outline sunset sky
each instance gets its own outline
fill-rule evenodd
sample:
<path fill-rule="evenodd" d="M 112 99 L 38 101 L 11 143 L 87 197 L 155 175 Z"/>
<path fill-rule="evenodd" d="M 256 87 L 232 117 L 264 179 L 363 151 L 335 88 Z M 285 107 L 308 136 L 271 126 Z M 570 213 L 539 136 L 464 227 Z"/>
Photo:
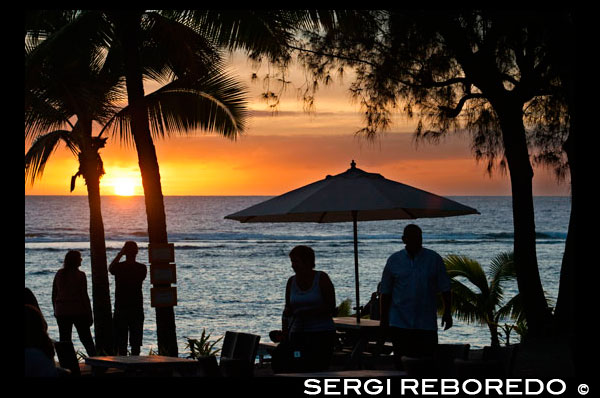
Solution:
<path fill-rule="evenodd" d="M 306 114 L 295 90 L 305 82 L 302 72 L 292 71 L 290 78 L 293 84 L 284 95 L 277 114 L 272 115 L 266 103 L 259 100 L 263 87 L 261 81 L 251 82 L 250 77 L 253 68 L 240 55 L 232 58 L 232 70 L 248 86 L 252 113 L 246 132 L 235 141 L 203 133 L 192 136 L 180 136 L 155 142 L 160 168 L 162 187 L 164 195 L 277 195 L 323 178 L 328 174 L 338 174 L 348 169 L 351 161 L 355 160 L 358 168 L 441 195 L 510 195 L 509 176 L 496 172 L 491 178 L 485 173 L 485 163 L 477 163 L 472 155 L 468 138 L 456 134 L 436 145 L 423 143 L 416 146 L 413 140 L 414 121 L 407 121 L 399 114 L 391 128 L 373 144 L 354 136 L 354 132 L 363 127 L 359 106 L 352 103 L 344 84 L 351 82 L 351 75 L 318 92 L 314 113 Z M 143 195 L 136 153 L 134 147 L 123 147 L 117 139 L 110 139 L 101 153 L 106 174 L 101 181 L 102 195 L 127 194 Z M 77 171 L 77 161 L 63 145 L 51 158 L 41 179 L 36 180 L 35 186 L 25 183 L 25 195 L 87 195 L 83 179 L 78 179 L 75 192 L 69 193 L 70 179 Z M 534 195 L 569 195 L 568 183 L 557 184 L 551 170 L 535 169 Z M 264 67 L 258 71 L 260 75 L 267 72 Z"/>

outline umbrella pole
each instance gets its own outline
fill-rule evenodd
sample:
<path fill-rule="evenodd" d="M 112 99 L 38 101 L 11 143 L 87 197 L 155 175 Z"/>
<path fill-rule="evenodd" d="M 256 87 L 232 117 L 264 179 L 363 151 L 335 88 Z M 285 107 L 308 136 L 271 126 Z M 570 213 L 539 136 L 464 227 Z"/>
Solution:
<path fill-rule="evenodd" d="M 359 280 L 358 257 L 358 253 L 357 230 L 357 211 L 352 211 L 353 221 L 354 246 L 355 273 L 355 278 L 356 300 L 356 320 L 357 324 L 360 323 L 360 313 L 361 311 L 359 295 Z"/>

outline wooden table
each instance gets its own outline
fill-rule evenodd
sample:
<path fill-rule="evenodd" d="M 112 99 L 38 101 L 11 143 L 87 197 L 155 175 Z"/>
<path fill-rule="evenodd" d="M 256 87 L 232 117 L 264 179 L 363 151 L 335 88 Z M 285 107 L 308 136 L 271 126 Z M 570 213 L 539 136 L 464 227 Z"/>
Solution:
<path fill-rule="evenodd" d="M 337 317 L 333 319 L 337 331 L 344 332 L 353 337 L 356 341 L 354 345 L 349 359 L 346 365 L 346 369 L 356 368 L 361 369 L 362 367 L 362 354 L 365 350 L 369 341 L 373 341 L 377 339 L 380 328 L 380 323 L 378 320 L 362 319 L 358 323 L 356 317 Z"/>
<path fill-rule="evenodd" d="M 199 369 L 199 362 L 195 360 L 182 358 L 153 355 L 148 356 L 101 356 L 85 358 L 85 363 L 91 366 L 93 374 L 100 374 L 109 368 L 115 368 L 124 370 L 127 375 L 154 375 L 161 374 L 172 375 L 176 372 L 181 375 L 190 376 L 196 375 Z"/>
<path fill-rule="evenodd" d="M 361 319 L 358 323 L 356 317 L 334 317 L 333 320 L 335 325 L 338 330 L 352 331 L 365 330 L 373 332 L 377 332 L 379 330 L 380 322 L 379 320 L 365 319 Z"/>

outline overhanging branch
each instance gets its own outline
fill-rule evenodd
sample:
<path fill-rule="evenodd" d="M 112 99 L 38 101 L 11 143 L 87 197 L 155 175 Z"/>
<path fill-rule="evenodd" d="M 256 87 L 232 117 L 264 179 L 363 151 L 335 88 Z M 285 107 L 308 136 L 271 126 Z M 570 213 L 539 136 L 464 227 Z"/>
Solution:
<path fill-rule="evenodd" d="M 287 47 L 293 50 L 297 50 L 298 51 L 311 53 L 316 55 L 329 57 L 349 61 L 366 64 L 373 67 L 378 67 L 375 63 L 362 59 L 327 53 L 316 51 L 287 44 Z"/>
<path fill-rule="evenodd" d="M 388 78 L 409 87 L 420 88 L 436 88 L 450 86 L 456 84 L 469 84 L 468 80 L 464 77 L 458 77 L 439 82 L 435 81 L 423 82 L 417 83 L 406 80 L 399 79 L 389 75 Z M 358 58 L 322 52 L 299 47 L 291 45 L 287 45 L 290 49 L 322 56 L 364 64 L 376 68 L 380 66 L 370 61 Z"/>
<path fill-rule="evenodd" d="M 441 111 L 445 112 L 446 116 L 450 118 L 454 118 L 458 116 L 462 110 L 465 103 L 469 100 L 479 98 L 484 98 L 484 95 L 479 93 L 470 94 L 462 97 L 458 103 L 455 108 L 453 108 L 442 106 L 437 106 Z"/>
<path fill-rule="evenodd" d="M 407 86 L 417 88 L 437 88 L 450 86 L 456 84 L 469 84 L 468 80 L 463 77 L 459 77 L 453 78 L 443 81 L 439 82 L 434 81 L 417 83 L 411 82 L 404 80 L 396 80 L 399 82 Z"/>

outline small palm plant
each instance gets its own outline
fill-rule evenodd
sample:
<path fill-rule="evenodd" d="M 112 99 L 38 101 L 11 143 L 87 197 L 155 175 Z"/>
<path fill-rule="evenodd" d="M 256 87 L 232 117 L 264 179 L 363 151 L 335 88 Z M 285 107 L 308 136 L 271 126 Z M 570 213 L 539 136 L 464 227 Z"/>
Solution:
<path fill-rule="evenodd" d="M 491 336 L 491 346 L 500 346 L 498 327 L 500 320 L 509 317 L 519 322 L 523 320 L 523 313 L 519 293 L 503 304 L 505 283 L 516 279 L 514 258 L 512 252 L 501 253 L 492 259 L 487 277 L 482 267 L 478 262 L 465 256 L 449 255 L 444 258 L 444 262 L 451 281 L 452 299 L 452 312 L 456 317 L 469 323 L 479 322 L 488 326 Z M 459 279 L 464 277 L 474 288 L 468 286 Z"/>
<path fill-rule="evenodd" d="M 347 317 L 351 315 L 351 300 L 348 298 L 341 302 L 339 306 L 337 307 L 336 308 L 336 317 Z"/>
<path fill-rule="evenodd" d="M 214 347 L 223 337 L 211 342 L 210 339 L 211 335 L 206 333 L 206 329 L 203 329 L 200 339 L 195 339 L 187 338 L 188 344 L 187 342 L 186 348 L 190 350 L 190 354 L 187 358 L 197 359 L 201 357 L 210 356 L 216 356 L 220 351 L 220 349 L 215 349 Z"/>

